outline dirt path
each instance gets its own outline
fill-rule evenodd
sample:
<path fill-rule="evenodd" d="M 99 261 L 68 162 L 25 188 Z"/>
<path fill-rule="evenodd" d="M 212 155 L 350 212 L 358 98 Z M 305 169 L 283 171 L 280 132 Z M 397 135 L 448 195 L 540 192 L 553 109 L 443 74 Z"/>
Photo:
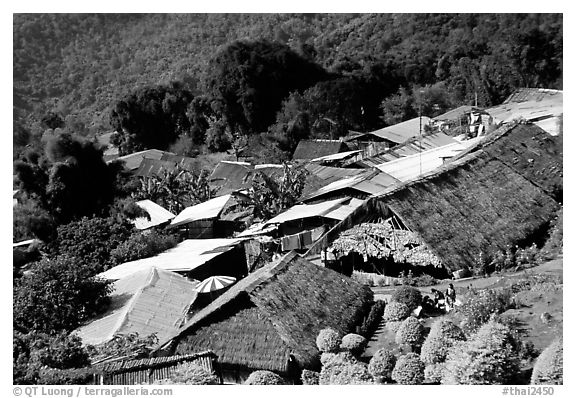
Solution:
<path fill-rule="evenodd" d="M 452 281 L 457 291 L 466 288 L 470 285 L 475 288 L 487 288 L 500 285 L 504 280 L 531 274 L 562 274 L 563 266 L 563 257 L 558 258 L 532 268 L 518 272 L 514 272 L 495 275 L 485 278 L 468 278 Z M 540 308 L 541 305 L 534 308 L 517 310 L 515 315 L 532 330 L 530 338 L 535 344 L 538 349 L 543 349 L 559 332 L 555 331 L 541 325 L 537 317 L 535 322 L 532 317 L 533 312 L 539 313 L 543 312 L 545 308 Z M 363 356 L 369 358 L 380 348 L 386 348 L 394 352 L 398 349 L 394 343 L 394 334 L 387 329 L 383 320 L 368 343 Z M 380 299 L 389 301 L 390 296 L 397 287 L 373 287 L 374 295 L 375 299 Z M 433 286 L 417 288 L 425 294 L 429 294 L 432 287 L 444 291 L 450 282 L 446 282 Z M 553 313 L 554 317 L 559 324 L 558 330 L 561 330 L 562 318 L 562 305 L 560 302 L 559 306 L 560 310 Z M 429 318 L 426 323 L 431 323 L 435 318 Z M 550 306 L 550 301 L 545 304 Z M 549 307 L 548 311 L 552 311 Z"/>
<path fill-rule="evenodd" d="M 416 287 L 424 294 L 430 294 L 430 290 L 434 288 L 444 292 L 447 288 L 449 283 L 452 283 L 458 292 L 458 288 L 466 288 L 469 286 L 482 289 L 496 285 L 504 279 L 525 275 L 525 273 L 531 274 L 541 274 L 545 273 L 562 274 L 563 264 L 563 259 L 561 255 L 560 257 L 531 268 L 517 272 L 510 272 L 499 274 L 494 274 L 486 278 L 478 277 L 465 278 L 452 281 L 443 281 L 439 284 L 425 287 Z M 373 287 L 371 288 L 374 293 L 375 299 L 387 300 L 396 288 L 396 286 L 387 286 L 383 287 Z"/>

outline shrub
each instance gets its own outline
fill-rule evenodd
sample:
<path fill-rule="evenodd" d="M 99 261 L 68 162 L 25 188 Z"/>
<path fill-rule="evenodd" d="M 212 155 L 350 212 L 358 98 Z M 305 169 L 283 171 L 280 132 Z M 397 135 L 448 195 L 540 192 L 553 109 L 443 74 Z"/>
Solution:
<path fill-rule="evenodd" d="M 320 356 L 320 361 L 322 365 L 325 365 L 336 358 L 336 353 L 323 352 Z"/>
<path fill-rule="evenodd" d="M 414 278 L 413 279 L 414 286 L 419 287 L 425 287 L 435 285 L 439 282 L 435 279 L 435 278 L 427 274 L 423 274 Z"/>
<path fill-rule="evenodd" d="M 436 384 L 441 384 L 442 375 L 444 371 L 444 363 L 435 363 L 433 364 L 429 364 L 425 366 L 424 373 L 424 377 L 426 382 Z"/>
<path fill-rule="evenodd" d="M 38 379 L 36 384 L 49 385 L 84 385 L 93 383 L 94 375 L 97 371 L 89 366 L 85 368 L 59 369 L 51 368 L 45 368 L 40 370 Z"/>
<path fill-rule="evenodd" d="M 411 312 L 408 306 L 405 304 L 397 302 L 392 302 L 385 306 L 384 315 L 383 314 L 385 322 L 394 321 L 401 321 L 405 319 L 409 316 Z"/>
<path fill-rule="evenodd" d="M 393 293 L 391 297 L 391 301 L 405 304 L 411 311 L 415 309 L 422 304 L 422 296 L 421 292 L 417 289 L 413 287 L 409 286 L 399 286 Z"/>
<path fill-rule="evenodd" d="M 386 326 L 388 329 L 389 330 L 395 334 L 396 334 L 400 327 L 403 321 L 391 321 L 386 323 Z"/>
<path fill-rule="evenodd" d="M 381 349 L 375 352 L 368 365 L 368 369 L 371 374 L 375 380 L 380 381 L 387 381 L 391 380 L 392 372 L 396 363 L 396 358 L 392 352 L 385 349 Z"/>
<path fill-rule="evenodd" d="M 369 372 L 366 364 L 361 362 L 352 363 L 346 364 L 338 368 L 338 371 L 333 372 L 332 376 L 330 379 L 330 384 L 341 385 L 352 385 L 369 384 L 373 384 L 373 378 Z"/>
<path fill-rule="evenodd" d="M 259 370 L 251 373 L 247 379 L 244 384 L 249 385 L 281 385 L 285 384 L 283 379 L 280 376 L 273 372 L 264 370 Z"/>
<path fill-rule="evenodd" d="M 540 354 L 535 363 L 532 374 L 530 383 L 535 384 L 563 385 L 563 339 L 561 338 L 554 341 Z"/>
<path fill-rule="evenodd" d="M 517 351 L 518 345 L 509 327 L 508 327 L 492 319 L 484 325 L 467 341 L 454 344 L 450 350 L 445 365 L 446 367 L 442 377 L 442 384 L 507 384 L 513 381 L 519 372 L 520 362 Z"/>
<path fill-rule="evenodd" d="M 420 347 L 425 337 L 425 333 L 423 325 L 414 317 L 407 317 L 400 325 L 396 333 L 396 342 L 401 345 L 404 344 L 410 345 L 412 347 Z"/>
<path fill-rule="evenodd" d="M 440 363 L 445 361 L 449 351 L 456 341 L 461 341 L 465 340 L 465 336 L 462 330 L 452 322 L 446 319 L 440 319 L 433 323 L 431 327 L 430 332 L 421 348 L 421 358 L 424 363 L 428 365 Z"/>
<path fill-rule="evenodd" d="M 205 369 L 200 365 L 196 363 L 192 363 L 183 363 L 177 366 L 171 374 L 166 384 L 200 385 L 214 385 L 219 384 L 218 377 L 213 373 Z M 164 384 L 162 381 L 157 384 Z"/>
<path fill-rule="evenodd" d="M 343 350 L 347 350 L 352 354 L 356 356 L 362 354 L 366 345 L 367 341 L 364 337 L 357 334 L 346 334 L 342 339 L 340 347 Z"/>
<path fill-rule="evenodd" d="M 341 342 L 341 337 L 339 333 L 335 330 L 330 328 L 326 328 L 321 330 L 318 335 L 316 340 L 316 344 L 318 348 L 321 352 L 338 352 Z"/>
<path fill-rule="evenodd" d="M 377 328 L 382 318 L 386 305 L 386 303 L 382 300 L 377 300 L 371 308 L 368 316 L 365 320 L 361 326 L 360 330 L 360 334 L 366 338 L 369 339 Z"/>
<path fill-rule="evenodd" d="M 344 384 L 368 384 L 372 382 L 372 377 L 368 371 L 367 366 L 356 359 L 348 352 L 342 352 L 335 355 L 331 360 L 324 364 L 320 373 L 319 380 L 319 385 Z"/>
<path fill-rule="evenodd" d="M 177 239 L 175 236 L 155 231 L 150 231 L 146 233 L 138 232 L 133 234 L 125 241 L 120 244 L 110 252 L 111 261 L 112 265 L 117 265 L 123 263 L 153 256 L 173 247 L 177 244 Z"/>
<path fill-rule="evenodd" d="M 305 385 L 317 385 L 319 384 L 319 380 L 320 374 L 321 373 L 305 369 L 302 372 L 301 376 L 301 380 L 304 386 Z"/>
<path fill-rule="evenodd" d="M 424 370 L 425 366 L 418 355 L 414 353 L 409 353 L 399 357 L 392 373 L 392 379 L 399 384 L 408 385 L 413 385 L 422 384 L 424 380 Z"/>
<path fill-rule="evenodd" d="M 464 304 L 455 308 L 454 316 L 461 319 L 461 329 L 468 335 L 476 331 L 480 326 L 488 321 L 492 314 L 499 314 L 510 308 L 512 301 L 511 291 L 507 289 L 492 290 L 491 288 L 478 291 L 471 290 L 467 293 L 462 300 Z"/>

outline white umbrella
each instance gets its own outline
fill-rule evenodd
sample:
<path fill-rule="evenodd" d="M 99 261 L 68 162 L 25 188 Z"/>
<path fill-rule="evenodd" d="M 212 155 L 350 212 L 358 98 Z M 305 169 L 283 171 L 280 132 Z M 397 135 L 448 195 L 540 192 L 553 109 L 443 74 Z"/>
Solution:
<path fill-rule="evenodd" d="M 227 276 L 212 276 L 207 278 L 200 283 L 196 286 L 195 290 L 200 293 L 209 293 L 218 290 L 222 289 L 232 284 L 236 281 L 236 278 Z"/>

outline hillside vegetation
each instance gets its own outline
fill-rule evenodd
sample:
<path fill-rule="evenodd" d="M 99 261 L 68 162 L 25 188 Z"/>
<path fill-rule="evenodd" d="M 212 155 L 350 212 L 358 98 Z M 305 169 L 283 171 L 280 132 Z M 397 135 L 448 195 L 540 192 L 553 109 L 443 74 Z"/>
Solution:
<path fill-rule="evenodd" d="M 366 103 L 352 103 L 357 114 L 348 116 L 344 128 L 366 129 L 381 126 L 387 110 L 400 113 L 400 119 L 410 117 L 414 110 L 412 94 L 417 87 L 431 86 L 449 98 L 448 105 L 472 102 L 477 94 L 479 105 L 490 105 L 501 102 L 515 87 L 562 88 L 562 16 L 558 14 L 517 15 L 399 14 L 307 14 L 303 15 L 281 14 L 239 15 L 235 14 L 135 15 L 94 14 L 84 15 L 62 14 L 16 14 L 13 19 L 15 143 L 26 143 L 31 136 L 40 134 L 47 127 L 40 122 L 49 111 L 57 112 L 69 130 L 85 135 L 110 131 L 110 109 L 122 98 L 139 88 L 179 81 L 195 96 L 208 94 L 213 72 L 208 66 L 220 48 L 239 40 L 264 40 L 285 45 L 305 59 L 325 69 L 342 89 L 329 87 L 336 95 L 324 99 L 329 103 L 324 108 L 338 108 L 338 104 L 331 104 L 339 94 L 354 95 L 353 88 L 358 86 Z M 321 108 L 317 120 L 308 121 L 311 126 L 328 112 Z M 366 84 L 375 87 L 376 93 L 366 93 Z M 342 81 L 342 77 L 355 78 L 351 81 Z M 267 127 L 258 125 L 261 134 Z"/>

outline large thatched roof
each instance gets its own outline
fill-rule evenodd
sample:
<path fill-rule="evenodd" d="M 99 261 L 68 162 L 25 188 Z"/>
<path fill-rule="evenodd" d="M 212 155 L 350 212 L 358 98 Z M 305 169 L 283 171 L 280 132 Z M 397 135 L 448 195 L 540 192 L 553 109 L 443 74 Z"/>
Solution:
<path fill-rule="evenodd" d="M 308 251 L 307 256 L 318 254 L 322 248 L 326 247 L 343 231 L 365 220 L 366 215 L 377 211 L 386 217 L 393 213 L 399 217 L 405 225 L 420 235 L 422 239 L 450 270 L 458 269 L 465 265 L 471 266 L 480 252 L 491 254 L 510 245 L 526 243 L 546 227 L 559 207 L 559 203 L 555 200 L 553 187 L 562 184 L 561 138 L 549 136 L 536 126 L 518 124 L 503 128 L 447 165 L 415 181 L 399 185 L 379 197 L 371 199 L 331 230 Z"/>
<path fill-rule="evenodd" d="M 315 342 L 318 332 L 325 327 L 332 327 L 344 333 L 352 331 L 361 319 L 373 297 L 371 290 L 347 277 L 328 269 L 317 266 L 305 260 L 293 251 L 278 261 L 264 267 L 242 280 L 204 309 L 199 312 L 175 334 L 161 343 L 161 347 L 172 346 L 178 355 L 210 349 L 217 355 L 223 368 L 250 369 L 265 369 L 287 374 L 290 355 L 294 358 L 300 368 L 313 368 L 318 366 L 318 352 Z"/>
<path fill-rule="evenodd" d="M 477 151 L 484 151 L 490 156 L 504 163 L 518 173 L 557 199 L 561 199 L 563 183 L 563 135 L 551 136 L 539 127 L 533 124 L 515 124 L 502 127 L 468 150 L 458 158 Z"/>

